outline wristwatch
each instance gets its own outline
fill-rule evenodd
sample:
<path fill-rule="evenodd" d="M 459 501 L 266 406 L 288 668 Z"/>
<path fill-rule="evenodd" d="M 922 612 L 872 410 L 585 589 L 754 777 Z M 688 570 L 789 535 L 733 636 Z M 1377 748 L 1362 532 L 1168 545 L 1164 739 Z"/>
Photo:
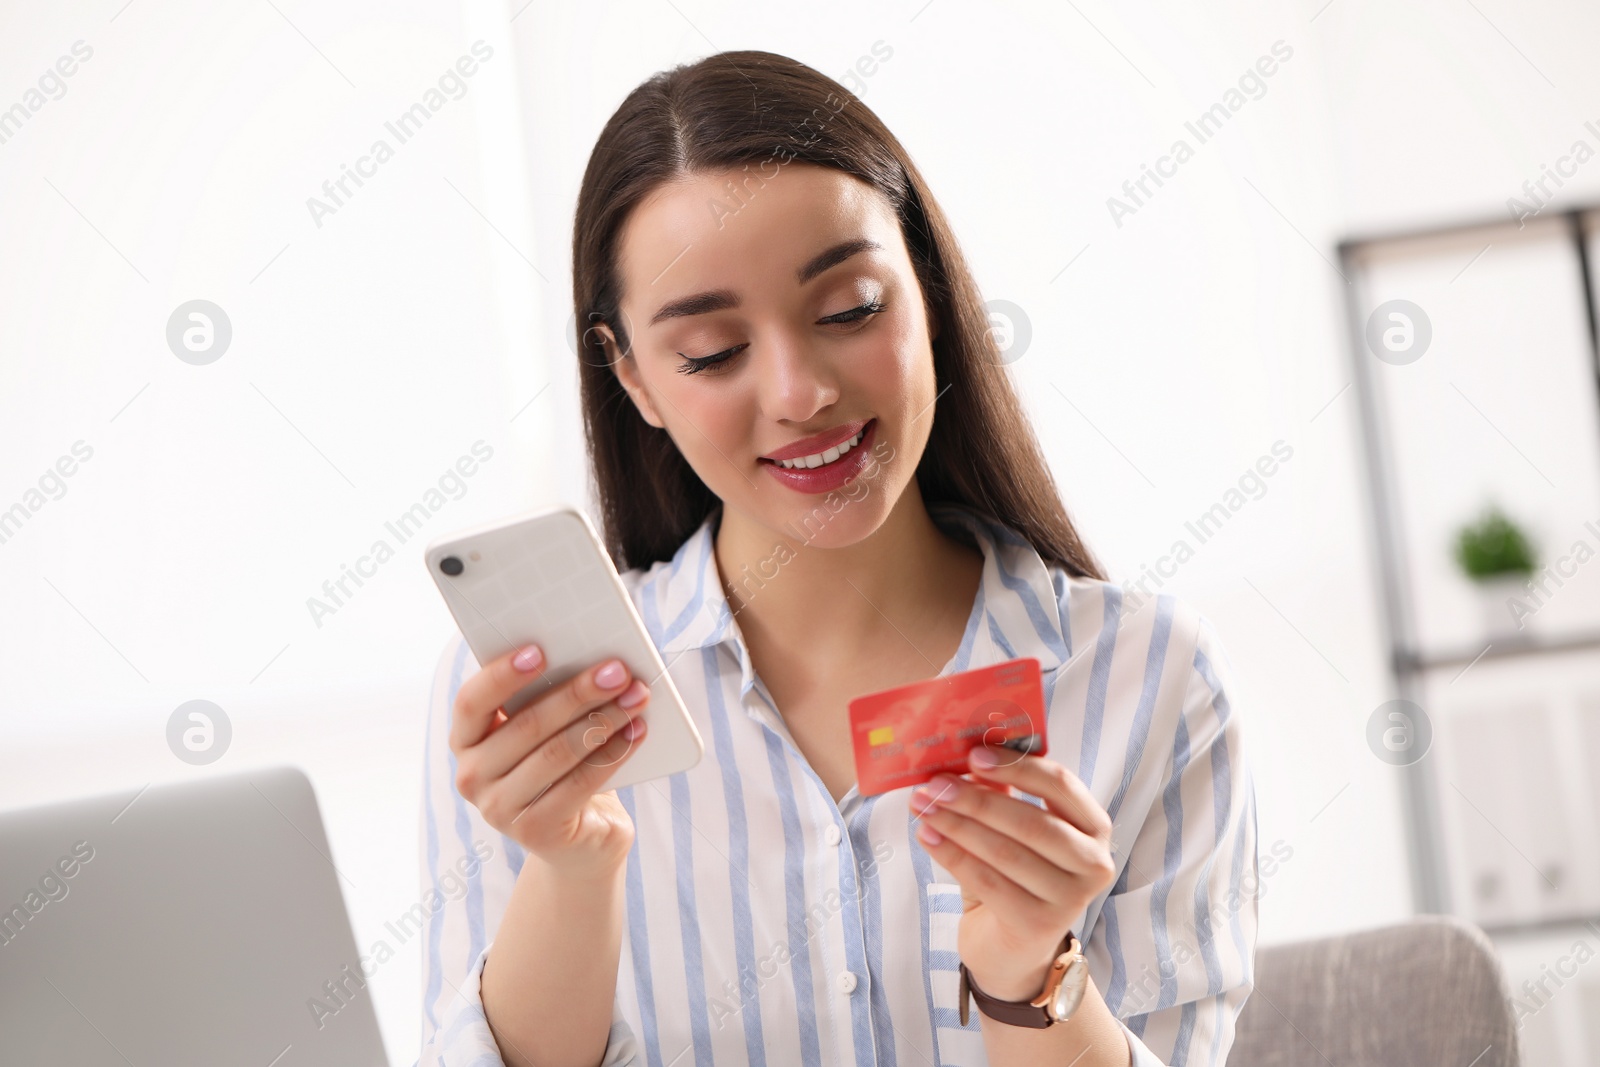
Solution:
<path fill-rule="evenodd" d="M 1000 1022 L 1022 1027 L 1043 1028 L 1070 1018 L 1081 1002 L 1088 985 L 1087 963 L 1077 938 L 1069 931 L 1038 995 L 1028 1001 L 1003 1001 L 985 994 L 973 980 L 965 964 L 960 964 L 959 1016 L 962 1027 L 968 1025 L 968 991 L 984 1014 Z"/>

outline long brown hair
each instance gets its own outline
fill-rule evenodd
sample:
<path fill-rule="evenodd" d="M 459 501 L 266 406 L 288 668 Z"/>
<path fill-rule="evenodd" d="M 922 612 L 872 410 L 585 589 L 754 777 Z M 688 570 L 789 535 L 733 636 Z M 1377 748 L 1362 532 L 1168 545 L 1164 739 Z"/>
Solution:
<path fill-rule="evenodd" d="M 621 289 L 616 260 L 621 231 L 630 210 L 659 185 L 692 173 L 744 168 L 746 182 L 761 182 L 765 164 L 799 161 L 841 170 L 877 188 L 893 206 L 930 314 L 937 397 L 930 437 L 915 474 L 925 503 L 960 503 L 1017 531 L 1046 561 L 1062 564 L 1073 576 L 1105 577 L 1066 513 L 1025 413 L 1005 371 L 977 285 L 943 213 L 905 150 L 875 114 L 839 83 L 791 57 L 754 50 L 724 52 L 656 74 L 633 90 L 606 123 L 589 158 L 576 206 L 572 259 L 583 418 L 607 547 L 620 570 L 668 559 L 720 503 L 664 432 L 643 420 L 609 364 L 604 334 L 593 325 L 605 323 L 622 355 L 632 351 L 620 308 Z"/>

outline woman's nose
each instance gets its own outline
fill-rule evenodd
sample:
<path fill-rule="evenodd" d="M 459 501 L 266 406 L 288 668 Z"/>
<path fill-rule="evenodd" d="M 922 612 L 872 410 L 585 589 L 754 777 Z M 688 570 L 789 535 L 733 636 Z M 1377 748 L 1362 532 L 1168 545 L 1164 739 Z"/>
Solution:
<path fill-rule="evenodd" d="M 836 373 L 825 352 L 805 338 L 790 331 L 775 331 L 756 355 L 759 401 L 763 414 L 771 420 L 803 423 L 838 400 L 840 392 Z"/>

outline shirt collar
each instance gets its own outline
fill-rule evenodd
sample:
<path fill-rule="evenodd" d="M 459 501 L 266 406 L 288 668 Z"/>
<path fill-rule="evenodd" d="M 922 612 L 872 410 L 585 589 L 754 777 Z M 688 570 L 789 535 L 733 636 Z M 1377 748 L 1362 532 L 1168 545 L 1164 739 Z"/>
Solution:
<path fill-rule="evenodd" d="M 1013 658 L 1034 657 L 1047 674 L 1071 658 L 1070 634 L 1063 624 L 1067 573 L 1059 566 L 1048 566 L 1031 544 L 1016 531 L 961 504 L 938 502 L 927 506 L 931 518 L 944 530 L 977 546 L 985 557 L 980 585 L 958 652 L 941 674 Z M 655 563 L 641 580 L 638 598 L 646 627 L 668 663 L 690 651 L 731 642 L 743 668 L 745 688 L 750 686 L 752 673 L 747 650 L 721 585 L 713 549 L 720 509 L 714 509 L 696 531 L 684 541 L 671 560 Z"/>

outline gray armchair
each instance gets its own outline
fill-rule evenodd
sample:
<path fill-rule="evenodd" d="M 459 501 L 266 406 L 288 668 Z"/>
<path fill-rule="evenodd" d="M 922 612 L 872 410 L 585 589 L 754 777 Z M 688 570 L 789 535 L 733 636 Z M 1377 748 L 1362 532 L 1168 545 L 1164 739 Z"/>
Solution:
<path fill-rule="evenodd" d="M 1519 1067 L 1517 1032 L 1498 958 L 1491 943 L 1478 928 L 1459 918 L 1429 915 L 1401 925 L 1258 949 L 1255 987 L 1241 1012 L 1228 1064 L 1237 1067 Z"/>

